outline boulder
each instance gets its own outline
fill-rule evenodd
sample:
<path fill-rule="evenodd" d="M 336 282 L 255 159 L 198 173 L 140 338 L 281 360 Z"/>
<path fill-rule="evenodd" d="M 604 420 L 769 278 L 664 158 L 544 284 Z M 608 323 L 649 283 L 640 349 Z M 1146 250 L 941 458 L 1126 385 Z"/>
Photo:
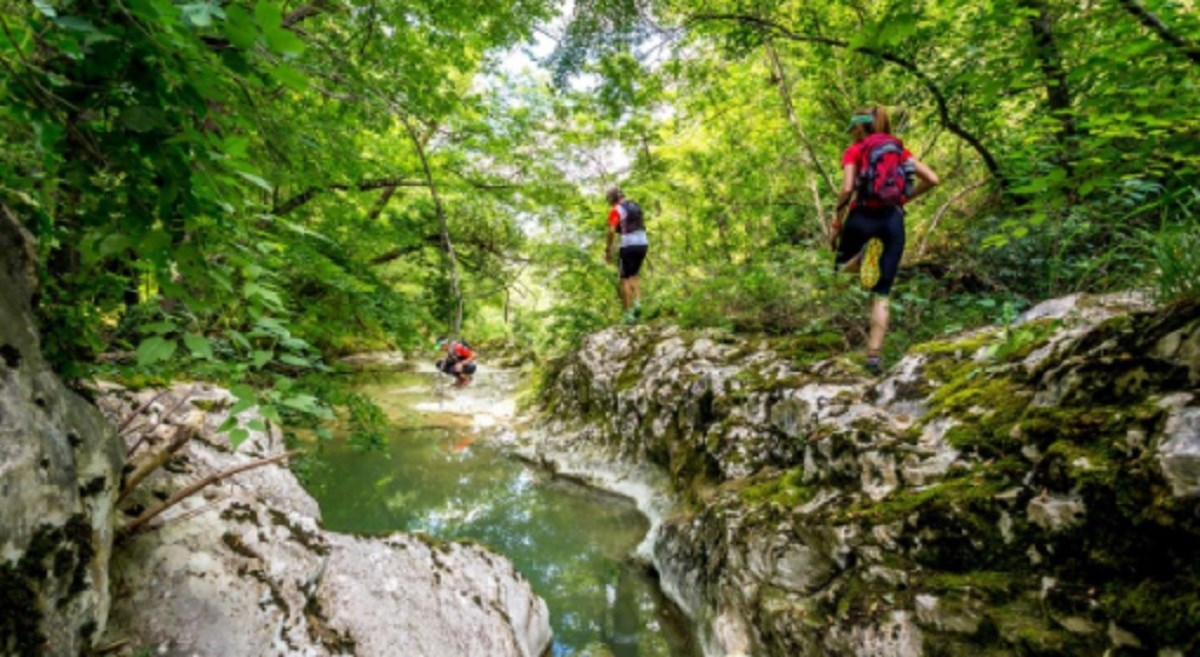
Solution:
<path fill-rule="evenodd" d="M 615 327 L 591 336 L 558 365 L 545 400 L 553 415 L 523 448 L 538 460 L 589 477 L 600 486 L 629 475 L 626 461 L 656 467 L 668 511 L 655 521 L 646 549 L 665 590 L 694 621 L 706 654 L 791 655 L 1096 655 L 1136 647 L 1150 654 L 1200 654 L 1200 619 L 1177 610 L 1200 608 L 1200 397 L 1200 303 L 1156 310 L 1140 293 L 1097 297 L 1078 295 L 1041 304 L 1007 327 L 989 327 L 917 346 L 879 380 L 870 379 L 843 356 L 812 362 L 777 340 L 655 326 Z M 1048 593 L 1038 583 L 1058 582 Z"/>
<path fill-rule="evenodd" d="M 112 640 L 126 640 L 130 650 L 147 649 L 157 655 L 370 655 L 539 657 L 549 648 L 551 637 L 547 607 L 507 559 L 479 547 L 400 533 L 381 537 L 357 537 L 321 530 L 319 508 L 284 464 L 272 464 L 238 474 L 191 497 L 159 516 L 149 528 L 120 544 L 113 558 L 114 601 L 110 632 Z M 228 417 L 233 398 L 227 391 L 204 384 L 179 384 L 146 410 L 149 424 L 194 430 L 197 435 L 129 497 L 130 510 L 146 509 L 198 478 L 258 459 L 282 455 L 285 449 L 279 430 L 251 431 L 248 439 L 235 450 L 217 429 Z M 99 403 L 108 414 L 117 417 L 155 396 L 153 390 L 132 393 L 109 385 Z M 243 424 L 259 419 L 252 409 L 238 416 Z"/>
<path fill-rule="evenodd" d="M 104 629 L 109 605 L 108 563 L 111 549 L 113 505 L 120 476 L 123 451 L 114 431 L 88 402 L 65 387 L 43 360 L 30 305 L 35 291 L 34 262 L 31 241 L 5 206 L 0 205 L 0 610 L 0 654 L 78 655 L 90 648 L 93 638 Z"/>

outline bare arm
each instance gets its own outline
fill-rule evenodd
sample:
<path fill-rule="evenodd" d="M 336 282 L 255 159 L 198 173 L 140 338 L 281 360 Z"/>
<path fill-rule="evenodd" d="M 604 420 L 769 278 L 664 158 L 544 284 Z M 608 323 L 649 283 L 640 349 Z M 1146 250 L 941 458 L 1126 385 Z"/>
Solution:
<path fill-rule="evenodd" d="M 926 193 L 936 186 L 940 184 L 940 178 L 933 170 L 923 163 L 914 158 L 911 160 L 917 176 L 919 180 L 912 194 L 909 198 L 910 201 Z"/>
<path fill-rule="evenodd" d="M 843 179 L 841 188 L 839 192 L 837 208 L 835 212 L 835 224 L 840 224 L 843 220 L 849 209 L 849 205 L 854 193 L 857 176 L 857 167 L 853 164 L 849 164 L 843 167 Z"/>
<path fill-rule="evenodd" d="M 829 232 L 830 248 L 836 251 L 843 220 L 848 212 L 853 195 L 857 176 L 857 167 L 853 163 L 843 167 L 843 180 L 838 196 L 837 206 L 834 213 L 834 220 Z"/>

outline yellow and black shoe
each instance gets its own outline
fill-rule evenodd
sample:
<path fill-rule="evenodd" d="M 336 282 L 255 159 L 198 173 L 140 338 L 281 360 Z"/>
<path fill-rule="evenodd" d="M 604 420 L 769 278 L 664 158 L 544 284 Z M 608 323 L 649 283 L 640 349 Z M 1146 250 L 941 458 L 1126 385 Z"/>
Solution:
<path fill-rule="evenodd" d="M 882 241 L 877 238 L 870 238 L 863 249 L 859 272 L 862 288 L 871 289 L 878 283 L 881 274 L 880 267 L 880 260 L 884 247 Z"/>

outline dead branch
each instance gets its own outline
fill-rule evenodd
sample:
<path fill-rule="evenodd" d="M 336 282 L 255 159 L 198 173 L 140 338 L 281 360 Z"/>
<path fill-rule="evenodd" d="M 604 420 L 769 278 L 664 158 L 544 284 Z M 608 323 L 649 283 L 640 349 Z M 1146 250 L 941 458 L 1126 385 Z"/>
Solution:
<path fill-rule="evenodd" d="M 133 491 L 151 474 L 164 464 L 197 434 L 197 428 L 192 425 L 182 425 L 177 427 L 170 442 L 162 449 L 146 458 L 139 464 L 135 468 L 126 479 L 118 497 L 118 502 L 124 499 Z"/>
<path fill-rule="evenodd" d="M 938 208 L 931 222 L 923 232 L 920 243 L 915 250 L 915 258 L 919 260 L 924 256 L 929 237 L 935 230 L 939 222 L 951 206 L 969 193 L 987 184 L 989 180 L 985 179 L 971 184 L 960 190 Z"/>
<path fill-rule="evenodd" d="M 130 458 L 141 445 L 145 442 L 147 437 L 164 421 L 175 413 L 184 403 L 190 399 L 195 389 L 189 388 L 185 394 L 165 413 L 159 415 L 155 422 L 154 422 L 144 429 L 143 428 L 141 437 L 127 450 L 126 459 Z"/>
<path fill-rule="evenodd" d="M 146 511 L 141 515 L 120 529 L 115 542 L 122 542 L 143 530 L 147 523 L 168 509 L 210 485 L 216 483 L 241 472 L 271 464 L 301 453 L 301 450 L 293 450 L 275 456 L 246 463 L 218 472 L 206 476 L 180 490 L 158 505 Z"/>
<path fill-rule="evenodd" d="M 118 434 L 122 434 L 126 428 L 148 408 L 159 399 L 170 392 L 170 389 L 166 389 L 157 394 L 128 415 L 117 428 Z"/>

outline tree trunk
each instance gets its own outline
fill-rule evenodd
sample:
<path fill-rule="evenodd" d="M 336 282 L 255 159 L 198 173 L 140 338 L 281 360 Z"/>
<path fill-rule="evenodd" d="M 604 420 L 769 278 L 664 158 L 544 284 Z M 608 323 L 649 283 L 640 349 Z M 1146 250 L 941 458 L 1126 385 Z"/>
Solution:
<path fill-rule="evenodd" d="M 825 234 L 829 225 L 817 180 L 818 175 L 830 193 L 836 196 L 837 188 L 823 166 L 811 142 L 798 119 L 792 101 L 792 89 L 777 51 L 769 39 L 765 44 L 765 49 L 775 77 L 786 117 L 799 143 L 800 160 L 811 173 L 806 179 L 814 204 L 818 226 L 818 234 Z"/>
<path fill-rule="evenodd" d="M 451 239 L 445 212 L 438 191 L 426 154 L 424 140 L 419 136 L 410 119 L 404 117 L 404 123 L 407 131 L 421 161 L 426 183 L 435 206 L 435 211 L 449 265 L 451 289 L 455 304 L 455 309 L 451 320 L 450 334 L 455 337 L 460 337 L 463 312 L 463 298 L 461 290 L 459 266 L 453 243 Z"/>
<path fill-rule="evenodd" d="M 1028 20 L 1033 39 L 1035 54 L 1045 82 L 1047 104 L 1051 113 L 1058 121 L 1060 126 L 1056 136 L 1058 144 L 1058 161 L 1069 177 L 1073 178 L 1078 132 L 1071 95 L 1061 57 L 1053 31 L 1053 22 L 1046 0 L 1022 0 L 1022 5 L 1036 13 L 1029 15 Z M 1067 193 L 1072 202 L 1077 200 L 1075 190 L 1069 189 Z"/>

